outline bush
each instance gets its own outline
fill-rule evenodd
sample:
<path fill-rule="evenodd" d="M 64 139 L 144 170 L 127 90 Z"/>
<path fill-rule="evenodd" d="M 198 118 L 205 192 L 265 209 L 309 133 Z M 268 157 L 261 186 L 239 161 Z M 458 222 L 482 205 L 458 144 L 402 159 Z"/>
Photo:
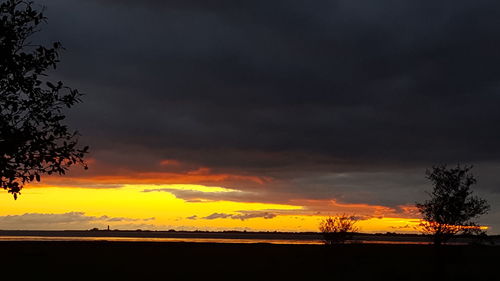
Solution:
<path fill-rule="evenodd" d="M 344 214 L 338 216 L 332 217 L 328 217 L 323 219 L 320 224 L 319 229 L 323 234 L 325 244 L 329 245 L 340 244 L 345 243 L 346 240 L 352 239 L 353 233 L 359 230 L 355 225 L 357 221 L 354 216 L 349 216 Z"/>

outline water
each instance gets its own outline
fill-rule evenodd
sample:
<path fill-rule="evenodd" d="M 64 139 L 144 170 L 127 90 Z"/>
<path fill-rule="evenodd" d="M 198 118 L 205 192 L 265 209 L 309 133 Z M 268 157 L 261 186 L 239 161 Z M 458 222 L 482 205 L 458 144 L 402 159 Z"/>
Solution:
<path fill-rule="evenodd" d="M 246 244 L 253 243 L 281 244 L 302 245 L 320 245 L 324 244 L 322 240 L 311 240 L 275 239 L 264 239 L 220 238 L 193 238 L 189 237 L 175 238 L 141 237 L 71 237 L 49 236 L 0 236 L 0 241 L 99 241 L 122 242 L 178 242 L 201 243 L 242 243 Z M 414 241 L 398 241 L 376 240 L 352 240 L 346 242 L 350 244 L 398 244 L 402 245 L 406 244 L 421 245 L 428 245 L 432 242 Z"/>

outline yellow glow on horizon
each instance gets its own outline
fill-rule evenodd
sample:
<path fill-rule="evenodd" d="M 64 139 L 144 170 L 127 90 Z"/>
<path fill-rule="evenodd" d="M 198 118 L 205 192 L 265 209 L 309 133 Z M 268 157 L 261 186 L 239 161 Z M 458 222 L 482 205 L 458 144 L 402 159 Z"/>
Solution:
<path fill-rule="evenodd" d="M 120 188 L 106 188 L 100 189 L 52 187 L 36 188 L 25 188 L 18 200 L 13 200 L 12 195 L 5 192 L 0 194 L 0 203 L 2 207 L 0 211 L 0 216 L 11 215 L 21 215 L 27 213 L 57 214 L 71 212 L 84 212 L 89 216 L 95 216 L 124 217 L 137 219 L 156 218 L 155 220 L 147 223 L 153 223 L 159 227 L 195 227 L 199 225 L 200 229 L 204 227 L 236 227 L 241 224 L 236 220 L 190 220 L 185 218 L 195 215 L 199 217 L 205 217 L 215 213 L 236 213 L 242 210 L 254 211 L 265 210 L 288 210 L 301 209 L 300 206 L 260 203 L 248 203 L 224 201 L 218 201 L 198 203 L 188 202 L 177 198 L 169 192 L 141 192 L 145 189 L 152 188 L 165 188 L 191 190 L 207 192 L 228 192 L 233 191 L 224 188 L 200 186 L 196 185 L 155 186 L 143 185 L 128 185 Z M 244 221 L 246 222 L 255 220 L 254 219 Z"/>
<path fill-rule="evenodd" d="M 20 215 L 28 213 L 47 214 L 62 214 L 72 212 L 83 212 L 87 216 L 97 217 L 106 216 L 114 218 L 128 218 L 128 221 L 93 221 L 80 224 L 60 225 L 58 229 L 87 229 L 97 226 L 109 225 L 113 228 L 124 229 L 134 229 L 139 228 L 155 230 L 166 230 L 170 229 L 183 230 L 227 230 L 272 231 L 318 231 L 319 222 L 324 217 L 320 214 L 313 214 L 302 206 L 296 205 L 223 201 L 190 202 L 178 198 L 168 190 L 195 191 L 207 193 L 243 192 L 221 187 L 185 184 L 167 185 L 135 184 L 112 188 L 43 187 L 31 188 L 25 188 L 18 200 L 13 200 L 12 195 L 5 192 L 0 194 L 0 216 L 15 215 Z M 358 221 L 357 225 L 361 232 L 416 232 L 414 227 L 419 221 L 414 219 L 394 218 L 374 218 Z M 245 218 L 246 212 L 277 214 L 271 218 L 257 217 Z M 206 219 L 215 213 L 225 215 L 220 218 Z M 142 192 L 146 190 L 163 190 L 167 190 L 163 192 Z M 147 220 L 152 217 L 156 219 Z"/>

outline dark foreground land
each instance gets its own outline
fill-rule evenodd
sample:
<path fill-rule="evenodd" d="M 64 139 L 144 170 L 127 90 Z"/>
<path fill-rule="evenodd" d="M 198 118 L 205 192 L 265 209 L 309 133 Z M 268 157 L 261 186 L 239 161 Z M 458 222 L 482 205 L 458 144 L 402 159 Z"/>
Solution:
<path fill-rule="evenodd" d="M 312 280 L 316 279 L 329 280 L 496 280 L 500 275 L 500 247 L 488 246 L 445 246 L 438 249 L 428 245 L 383 245 L 353 244 L 330 247 L 319 245 L 228 244 L 193 243 L 119 242 L 98 241 L 94 242 L 41 242 L 14 241 L 0 243 L 0 260 L 4 274 L 12 273 L 15 280 L 213 280 Z"/>

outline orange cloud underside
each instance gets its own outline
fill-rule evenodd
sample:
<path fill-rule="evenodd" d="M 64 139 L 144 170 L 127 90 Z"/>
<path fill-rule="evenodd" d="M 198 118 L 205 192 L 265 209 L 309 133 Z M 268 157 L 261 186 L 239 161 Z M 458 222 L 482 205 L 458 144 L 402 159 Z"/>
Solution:
<path fill-rule="evenodd" d="M 208 183 L 219 183 L 231 181 L 242 181 L 260 184 L 270 181 L 270 179 L 253 176 L 238 175 L 232 174 L 212 174 L 201 170 L 197 170 L 192 172 L 184 173 L 152 172 L 147 172 L 125 173 L 125 175 L 111 175 L 101 176 L 79 177 L 71 177 L 71 178 L 55 176 L 56 177 L 45 177 L 43 186 L 50 186 L 59 185 L 64 186 L 76 185 L 78 186 L 88 184 L 88 185 L 111 184 L 185 184 Z"/>

